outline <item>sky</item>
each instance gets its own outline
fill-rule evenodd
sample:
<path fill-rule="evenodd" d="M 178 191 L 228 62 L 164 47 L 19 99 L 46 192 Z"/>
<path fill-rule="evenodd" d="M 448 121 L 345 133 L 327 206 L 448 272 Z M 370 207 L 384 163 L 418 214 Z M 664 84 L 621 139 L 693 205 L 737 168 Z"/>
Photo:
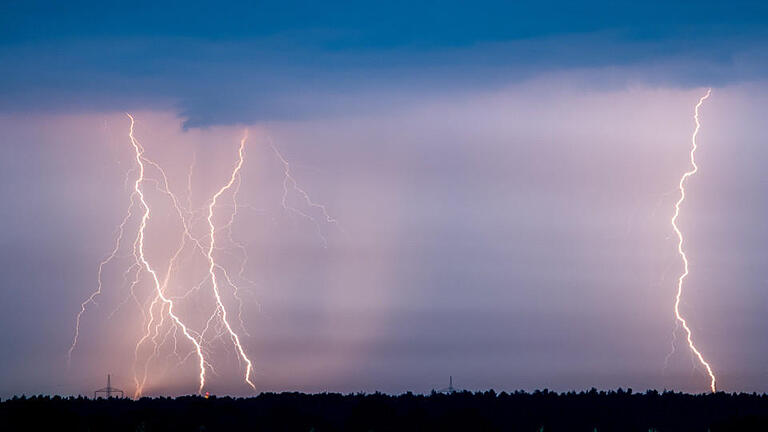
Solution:
<path fill-rule="evenodd" d="M 708 378 L 685 344 L 672 312 L 677 279 L 683 270 L 671 221 L 680 176 L 688 169 L 694 106 L 710 87 L 713 95 L 702 104 L 696 158 L 700 171 L 690 178 L 679 220 L 691 266 L 681 305 L 697 346 L 716 372 L 719 390 L 768 391 L 768 343 L 764 339 L 768 248 L 764 107 L 768 101 L 768 7 L 762 2 L 340 2 L 71 2 L 59 5 L 10 1 L 0 7 L 0 233 L 0 398 L 25 393 L 91 394 L 111 372 L 114 385 L 134 395 L 136 374 L 147 373 L 144 395 L 191 394 L 199 390 L 192 345 L 177 333 L 165 333 L 156 357 L 148 344 L 136 348 L 153 292 L 149 274 L 140 271 L 131 297 L 130 240 L 103 270 L 101 295 L 83 313 L 78 342 L 67 365 L 80 304 L 97 288 L 99 263 L 110 255 L 138 173 L 126 111 L 136 119 L 135 133 L 149 157 L 165 170 L 170 188 L 190 210 L 201 209 L 191 231 L 206 246 L 205 212 L 212 197 L 230 178 L 243 134 L 248 131 L 234 217 L 233 189 L 223 194 L 213 219 L 221 240 L 213 255 L 236 279 L 239 291 L 224 283 L 223 301 L 253 368 L 254 390 L 243 382 L 244 363 L 218 324 L 205 344 L 208 376 L 205 391 L 246 396 L 262 390 L 426 392 L 445 387 L 451 374 L 457 388 L 507 390 L 617 388 L 708 391 Z M 150 166 L 144 187 L 152 213 L 146 228 L 148 260 L 164 270 L 183 231 L 169 199 L 158 190 L 159 173 Z M 214 307 L 209 280 L 179 302 L 178 311 L 194 331 L 202 331 Z M 168 293 L 181 296 L 207 274 L 207 262 L 190 250 L 181 270 L 171 273 Z M 290 164 L 291 180 L 328 214 L 286 181 L 282 157 Z M 125 227 L 130 239 L 138 233 L 140 217 L 131 217 Z"/>

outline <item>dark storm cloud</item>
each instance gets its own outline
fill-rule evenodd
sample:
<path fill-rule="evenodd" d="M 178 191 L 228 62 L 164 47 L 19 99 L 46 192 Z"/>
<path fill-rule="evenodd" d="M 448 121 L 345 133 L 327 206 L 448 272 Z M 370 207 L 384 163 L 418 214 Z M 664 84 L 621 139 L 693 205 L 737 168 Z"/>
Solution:
<path fill-rule="evenodd" d="M 0 110 L 113 110 L 172 107 L 187 119 L 186 126 L 243 123 L 275 119 L 298 119 L 338 112 L 356 112 L 401 104 L 419 95 L 492 88 L 544 72 L 578 68 L 621 68 L 616 86 L 630 79 L 684 86 L 714 85 L 763 78 L 768 70 L 762 47 L 768 39 L 765 24 L 768 8 L 760 2 L 615 2 L 559 3 L 525 2 L 438 2 L 361 4 L 297 2 L 230 3 L 226 5 L 173 2 L 160 5 L 150 2 L 104 4 L 87 2 L 47 5 L 31 2 L 15 2 L 3 6 L 0 39 Z"/>

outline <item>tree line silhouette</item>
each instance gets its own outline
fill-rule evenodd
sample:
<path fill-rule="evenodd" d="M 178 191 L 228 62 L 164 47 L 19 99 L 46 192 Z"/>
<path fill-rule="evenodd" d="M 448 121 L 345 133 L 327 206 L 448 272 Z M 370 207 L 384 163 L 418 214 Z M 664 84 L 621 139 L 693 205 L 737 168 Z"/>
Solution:
<path fill-rule="evenodd" d="M 88 431 L 334 431 L 434 431 L 451 430 L 474 431 L 659 431 L 693 431 L 768 430 L 768 394 L 723 393 L 694 395 L 683 393 L 650 391 L 635 394 L 632 390 L 592 391 L 559 393 L 546 390 L 531 392 L 468 392 L 388 395 L 380 393 L 366 394 L 343 394 L 265 393 L 249 398 L 183 396 L 175 398 L 108 399 L 50 396 L 15 397 L 0 402 L 0 429 L 5 430 Z"/>

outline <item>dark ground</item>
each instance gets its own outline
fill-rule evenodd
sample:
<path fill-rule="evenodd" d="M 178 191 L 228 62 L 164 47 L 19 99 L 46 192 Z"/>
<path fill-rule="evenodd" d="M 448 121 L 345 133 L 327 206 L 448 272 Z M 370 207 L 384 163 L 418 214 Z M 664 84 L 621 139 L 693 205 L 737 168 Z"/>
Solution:
<path fill-rule="evenodd" d="M 723 393 L 699 395 L 651 391 L 644 393 L 620 390 L 607 392 L 556 393 L 545 391 L 530 393 L 463 392 L 450 394 L 414 395 L 409 393 L 397 396 L 381 394 L 338 394 L 266 393 L 250 398 L 213 397 L 209 399 L 193 396 L 175 398 L 111 399 L 64 398 L 56 396 L 18 397 L 0 402 L 0 430 L 91 431 L 412 431 L 439 430 L 486 431 L 689 431 L 768 431 L 768 395 Z"/>

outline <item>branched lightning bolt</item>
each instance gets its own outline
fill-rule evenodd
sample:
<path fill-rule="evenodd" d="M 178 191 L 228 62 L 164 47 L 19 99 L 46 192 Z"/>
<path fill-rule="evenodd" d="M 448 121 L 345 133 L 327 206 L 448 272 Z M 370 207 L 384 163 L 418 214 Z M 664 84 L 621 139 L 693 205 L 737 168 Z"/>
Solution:
<path fill-rule="evenodd" d="M 118 227 L 112 250 L 99 264 L 96 290 L 84 300 L 76 317 L 73 341 L 67 355 L 68 366 L 80 335 L 81 319 L 89 305 L 101 294 L 104 287 L 102 272 L 114 260 L 128 257 L 132 260 L 122 274 L 125 297 L 107 318 L 111 317 L 132 298 L 142 315 L 141 334 L 134 349 L 134 397 L 141 397 L 150 376 L 150 365 L 153 361 L 165 359 L 168 371 L 168 360 L 177 359 L 176 368 L 195 356 L 199 370 L 198 392 L 202 394 L 208 373 L 217 375 L 214 365 L 208 360 L 212 343 L 228 337 L 231 342 L 223 345 L 234 354 L 245 370 L 244 381 L 255 391 L 253 364 L 241 342 L 241 335 L 249 334 L 243 320 L 243 302 L 238 284 L 245 282 L 251 285 L 257 284 L 245 276 L 248 254 L 244 243 L 239 242 L 233 234 L 233 226 L 241 208 L 259 210 L 239 202 L 238 193 L 241 185 L 247 132 L 240 141 L 235 165 L 228 177 L 228 181 L 200 208 L 192 208 L 192 182 L 197 157 L 193 154 L 186 180 L 186 191 L 181 200 L 170 188 L 168 176 L 161 165 L 148 157 L 143 146 L 134 134 L 135 118 L 127 113 L 130 122 L 129 134 L 133 165 L 126 174 L 125 187 L 130 192 L 130 202 L 126 213 Z M 171 201 L 171 213 L 183 230 L 168 262 L 161 267 L 147 258 L 149 236 L 146 232 L 152 213 L 148 192 L 157 193 Z M 324 205 L 314 202 L 306 191 L 300 187 L 292 175 L 289 163 L 270 141 L 270 147 L 284 168 L 282 206 L 288 212 L 302 216 L 313 223 L 326 246 L 326 240 L 321 231 L 321 223 L 335 224 L 343 232 Z M 215 305 L 200 331 L 192 329 L 178 311 L 187 300 L 194 301 L 198 293 L 210 284 Z M 184 260 L 199 257 L 206 259 L 206 275 L 185 287 L 175 280 L 185 266 Z M 219 260 L 232 246 L 239 251 L 239 268 L 233 274 Z M 230 289 L 237 311 L 229 311 L 225 305 L 224 292 Z M 141 299 L 138 289 L 147 281 L 151 286 L 151 294 Z M 218 209 L 232 207 L 228 218 L 219 222 Z M 301 204 L 294 207 L 288 202 L 293 194 L 300 196 Z M 239 323 L 237 332 L 231 325 L 232 314 Z M 167 346 L 172 349 L 168 356 L 163 355 Z M 205 225 L 205 234 L 196 230 Z M 221 203 L 231 195 L 231 203 Z M 184 337 L 190 342 L 184 349 Z M 130 229 L 131 239 L 126 238 Z M 134 219 L 138 226 L 133 228 Z"/>
<path fill-rule="evenodd" d="M 220 294 L 216 272 L 217 266 L 213 256 L 215 244 L 215 236 L 216 228 L 213 220 L 214 208 L 219 197 L 233 186 L 238 177 L 244 161 L 244 149 L 247 138 L 247 133 L 242 139 L 238 151 L 238 160 L 227 184 L 226 184 L 215 193 L 209 204 L 207 216 L 210 240 L 206 256 L 209 262 L 209 271 L 213 292 L 215 296 L 217 304 L 217 311 L 221 316 L 221 320 L 226 328 L 237 350 L 240 357 L 246 364 L 245 380 L 255 391 L 255 386 L 251 380 L 252 368 L 252 362 L 247 356 L 240 342 L 239 336 L 232 328 L 227 318 L 227 311 L 222 302 Z"/>
<path fill-rule="evenodd" d="M 701 97 L 695 107 L 694 113 L 695 127 L 691 140 L 690 160 L 692 168 L 683 174 L 679 182 L 680 197 L 676 203 L 673 217 L 671 219 L 671 223 L 678 239 L 678 245 L 677 249 L 684 265 L 684 270 L 678 279 L 676 295 L 674 305 L 674 311 L 676 319 L 685 331 L 689 347 L 699 361 L 706 369 L 711 381 L 710 388 L 713 393 L 716 391 L 716 378 L 709 363 L 706 361 L 701 353 L 695 346 L 692 339 L 692 333 L 686 321 L 680 313 L 679 308 L 682 296 L 684 279 L 688 276 L 689 272 L 688 260 L 683 248 L 684 238 L 682 233 L 677 225 L 677 221 L 680 211 L 680 207 L 685 198 L 685 183 L 688 178 L 695 174 L 698 170 L 695 160 L 695 153 L 697 149 L 697 145 L 696 138 L 700 129 L 699 114 L 699 109 L 703 103 L 711 95 L 711 89 L 708 89 L 705 95 Z"/>
<path fill-rule="evenodd" d="M 237 199 L 242 180 L 238 174 L 238 179 L 233 188 L 232 198 L 233 208 L 229 221 L 223 228 L 227 231 L 227 236 L 230 243 L 239 250 L 240 256 L 240 264 L 238 273 L 238 277 L 252 286 L 256 286 L 255 281 L 249 279 L 244 275 L 247 262 L 249 257 L 245 245 L 237 240 L 233 237 L 233 226 L 238 213 L 239 206 Z M 232 279 L 223 267 L 220 268 L 228 284 L 233 290 L 233 295 L 238 303 L 238 320 L 241 328 L 246 336 L 250 336 L 244 324 L 243 317 L 243 307 L 244 303 L 239 292 L 239 288 L 232 280 Z"/>
<path fill-rule="evenodd" d="M 135 159 L 138 166 L 138 176 L 134 184 L 134 190 L 143 211 L 134 250 L 137 252 L 139 261 L 147 272 L 151 275 L 157 295 L 166 308 L 168 314 L 176 325 L 180 328 L 185 337 L 194 345 L 199 361 L 199 386 L 198 391 L 201 392 L 205 384 L 205 365 L 206 363 L 200 342 L 193 336 L 188 328 L 173 311 L 174 303 L 164 295 L 160 281 L 156 272 L 145 257 L 145 231 L 150 215 L 150 208 L 145 198 L 142 185 L 144 181 L 145 165 L 145 160 L 143 157 L 144 149 L 134 136 L 135 119 L 129 114 L 127 114 L 131 122 L 129 134 L 130 141 L 135 153 Z"/>
<path fill-rule="evenodd" d="M 323 243 L 323 247 L 327 248 L 327 239 L 323 234 L 319 223 L 313 216 L 295 207 L 291 206 L 288 202 L 289 191 L 292 190 L 301 196 L 308 207 L 318 209 L 327 223 L 335 225 L 343 234 L 344 232 L 339 225 L 337 220 L 330 215 L 325 205 L 314 202 L 306 191 L 300 187 L 292 175 L 290 165 L 271 140 L 269 138 L 269 144 L 274 153 L 283 166 L 283 193 L 281 203 L 284 209 L 307 219 L 315 225 L 318 235 Z"/>
<path fill-rule="evenodd" d="M 81 308 L 76 317 L 75 329 L 74 334 L 73 341 L 67 353 L 67 368 L 71 363 L 71 357 L 78 341 L 81 320 L 82 316 L 85 312 L 88 305 L 95 302 L 95 298 L 101 294 L 103 286 L 102 276 L 103 268 L 114 259 L 116 258 L 122 242 L 126 224 L 132 215 L 131 211 L 135 203 L 135 193 L 131 193 L 130 204 L 126 215 L 118 227 L 118 233 L 115 240 L 115 244 L 113 249 L 109 255 L 99 263 L 98 268 L 97 285 L 97 289 L 81 304 Z"/>

